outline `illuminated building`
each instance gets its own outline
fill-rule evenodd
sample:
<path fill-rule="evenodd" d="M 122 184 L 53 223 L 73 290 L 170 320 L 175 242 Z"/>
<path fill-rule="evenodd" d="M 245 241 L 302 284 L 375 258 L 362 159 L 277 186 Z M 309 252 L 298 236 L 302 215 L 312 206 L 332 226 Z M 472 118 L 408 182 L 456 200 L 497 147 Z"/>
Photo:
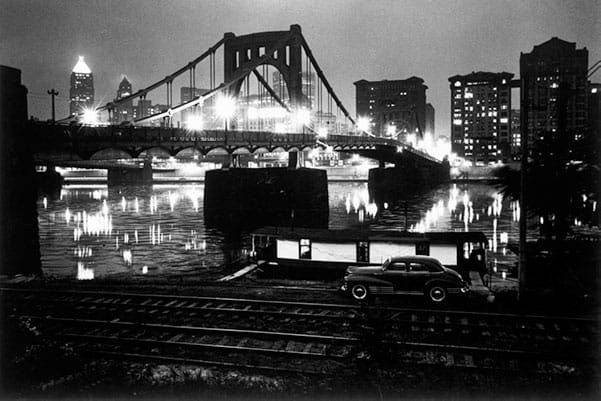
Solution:
<path fill-rule="evenodd" d="M 534 145 L 537 141 L 542 140 L 546 134 L 555 132 L 559 129 L 560 111 L 558 105 L 560 93 L 560 85 L 566 86 L 565 130 L 577 140 L 581 138 L 587 126 L 588 121 L 587 88 L 588 49 L 576 49 L 576 43 L 568 42 L 554 37 L 551 39 L 534 47 L 530 53 L 521 53 L 520 62 L 521 92 L 528 100 L 527 128 L 529 145 Z M 526 77 L 528 81 L 527 87 L 523 85 Z"/>
<path fill-rule="evenodd" d="M 512 109 L 511 116 L 511 158 L 516 161 L 521 159 L 521 133 L 520 129 L 521 125 L 521 113 L 519 109 Z"/>
<path fill-rule="evenodd" d="M 120 123 L 126 121 L 131 121 L 133 118 L 133 99 L 128 101 L 119 103 L 113 111 L 112 119 L 113 123 Z M 117 100 L 127 97 L 133 93 L 131 84 L 128 79 L 124 76 L 118 87 L 116 99 Z"/>
<path fill-rule="evenodd" d="M 426 111 L 426 91 L 428 87 L 424 84 L 424 80 L 418 77 L 412 77 L 404 80 L 392 80 L 374 81 L 360 80 L 354 83 L 356 87 L 356 111 L 358 116 L 370 118 L 372 125 L 372 133 L 378 136 L 385 136 L 391 131 L 388 127 L 393 127 L 397 136 L 401 139 L 407 135 L 423 133 L 425 127 Z"/>
<path fill-rule="evenodd" d="M 93 76 L 91 70 L 85 62 L 83 56 L 79 56 L 78 62 L 77 62 L 72 71 L 70 79 L 70 115 L 75 115 L 79 113 L 82 113 L 85 108 L 92 108 L 94 101 L 94 89 Z"/>
<path fill-rule="evenodd" d="M 451 97 L 451 144 L 453 152 L 469 161 L 474 165 L 483 165 L 500 161 L 505 162 L 510 160 L 511 128 L 511 81 L 513 74 L 505 72 L 498 73 L 484 72 L 475 72 L 465 75 L 458 75 L 449 77 Z"/>

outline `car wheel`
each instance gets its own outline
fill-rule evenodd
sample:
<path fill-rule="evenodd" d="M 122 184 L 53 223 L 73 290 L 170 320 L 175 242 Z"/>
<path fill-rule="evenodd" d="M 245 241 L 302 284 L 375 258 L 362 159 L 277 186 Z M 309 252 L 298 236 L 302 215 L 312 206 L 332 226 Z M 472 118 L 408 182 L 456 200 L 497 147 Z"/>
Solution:
<path fill-rule="evenodd" d="M 427 295 L 430 301 L 436 303 L 442 303 L 447 297 L 447 290 L 443 287 L 439 285 L 433 285 L 427 289 Z"/>
<path fill-rule="evenodd" d="M 361 284 L 356 284 L 351 287 L 351 294 L 354 299 L 359 300 L 365 300 L 368 295 L 368 291 L 365 285 Z"/>

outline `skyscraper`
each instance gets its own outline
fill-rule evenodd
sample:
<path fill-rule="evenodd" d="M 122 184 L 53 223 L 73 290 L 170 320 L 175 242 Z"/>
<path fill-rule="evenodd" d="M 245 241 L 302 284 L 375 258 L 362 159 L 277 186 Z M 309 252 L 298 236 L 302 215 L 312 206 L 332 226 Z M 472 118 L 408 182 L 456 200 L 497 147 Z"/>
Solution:
<path fill-rule="evenodd" d="M 451 129 L 451 148 L 453 152 L 476 165 L 482 165 L 502 161 L 510 161 L 511 135 L 511 80 L 514 74 L 508 73 L 474 72 L 466 75 L 457 75 L 449 78 L 451 95 L 451 112 L 452 116 Z"/>
<path fill-rule="evenodd" d="M 121 102 L 114 110 L 112 119 L 114 123 L 120 123 L 125 121 L 129 121 L 133 120 L 133 100 L 129 100 L 125 102 Z M 116 100 L 124 98 L 132 94 L 132 86 L 128 79 L 124 76 L 118 87 Z"/>
<path fill-rule="evenodd" d="M 79 60 L 73 68 L 70 80 L 70 115 L 75 115 L 82 112 L 85 108 L 89 108 L 93 107 L 94 99 L 94 89 L 93 76 L 91 70 L 85 62 L 83 56 L 79 56 Z"/>
<path fill-rule="evenodd" d="M 586 48 L 576 49 L 576 43 L 568 42 L 554 37 L 551 39 L 534 47 L 530 53 L 521 53 L 520 58 L 521 95 L 528 100 L 527 109 L 527 128 L 529 143 L 529 148 L 548 135 L 557 132 L 563 128 L 559 126 L 563 118 L 565 125 L 564 133 L 559 134 L 571 135 L 571 139 L 580 140 L 588 124 L 587 86 L 588 52 Z M 562 87 L 565 107 L 560 109 L 560 86 Z"/>
<path fill-rule="evenodd" d="M 356 87 L 356 111 L 358 116 L 370 118 L 374 128 L 373 133 L 378 136 L 384 136 L 390 133 L 406 135 L 423 133 L 425 128 L 426 110 L 426 92 L 428 88 L 424 83 L 423 79 L 415 76 L 404 80 L 392 80 L 374 81 L 360 80 L 354 83 Z M 399 136 L 400 140 L 404 136 Z"/>

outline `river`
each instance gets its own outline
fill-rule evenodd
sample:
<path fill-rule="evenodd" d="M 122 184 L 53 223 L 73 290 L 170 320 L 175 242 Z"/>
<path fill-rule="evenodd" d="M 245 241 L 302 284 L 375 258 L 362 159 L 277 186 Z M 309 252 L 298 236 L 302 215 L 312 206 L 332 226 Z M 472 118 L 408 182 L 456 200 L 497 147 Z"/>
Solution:
<path fill-rule="evenodd" d="M 69 185 L 64 187 L 56 200 L 41 196 L 38 201 L 39 230 L 43 272 L 48 276 L 74 278 L 86 280 L 117 274 L 124 276 L 139 275 L 191 274 L 210 277 L 219 276 L 229 264 L 248 254 L 250 239 L 248 233 L 226 233 L 205 226 L 203 215 L 203 184 L 162 184 L 149 187 L 110 187 L 103 185 Z M 415 231 L 483 231 L 489 239 L 489 260 L 499 272 L 506 270 L 517 261 L 517 257 L 507 249 L 508 242 L 517 242 L 519 234 L 519 207 L 517 203 L 503 198 L 495 187 L 481 183 L 447 184 L 404 202 L 376 205 L 370 202 L 366 182 L 330 182 L 328 186 L 329 194 L 329 228 L 344 228 L 388 230 L 402 230 L 406 227 Z"/>

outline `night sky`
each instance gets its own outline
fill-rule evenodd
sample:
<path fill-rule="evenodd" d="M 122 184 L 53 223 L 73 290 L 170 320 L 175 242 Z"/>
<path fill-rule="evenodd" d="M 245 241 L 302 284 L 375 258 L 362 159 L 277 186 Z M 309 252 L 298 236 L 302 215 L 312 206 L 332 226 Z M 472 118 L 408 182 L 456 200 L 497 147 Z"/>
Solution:
<path fill-rule="evenodd" d="M 69 1 L 65 0 L 0 0 L 0 64 L 21 69 L 23 82 L 29 90 L 29 113 L 42 119 L 50 117 L 50 98 L 45 92 L 53 87 L 60 92 L 57 102 L 57 118 L 68 115 L 68 98 L 70 73 L 80 54 L 84 56 L 94 75 L 97 102 L 104 103 L 115 97 L 117 85 L 125 74 L 137 90 L 163 78 L 199 55 L 230 31 L 240 35 L 262 31 L 288 30 L 291 24 L 299 24 L 319 64 L 345 106 L 354 115 L 355 92 L 353 82 L 359 80 L 404 79 L 415 75 L 423 78 L 428 87 L 427 98 L 436 108 L 436 133 L 448 135 L 450 100 L 448 77 L 480 70 L 496 72 L 505 71 L 519 75 L 519 52 L 530 52 L 534 46 L 555 36 L 589 49 L 589 66 L 601 58 L 601 1 L 532 0 L 390 1 L 381 0 L 273 1 L 264 0 L 230 1 L 180 0 L 176 1 L 140 0 Z M 591 80 L 601 82 L 600 71 Z"/>

